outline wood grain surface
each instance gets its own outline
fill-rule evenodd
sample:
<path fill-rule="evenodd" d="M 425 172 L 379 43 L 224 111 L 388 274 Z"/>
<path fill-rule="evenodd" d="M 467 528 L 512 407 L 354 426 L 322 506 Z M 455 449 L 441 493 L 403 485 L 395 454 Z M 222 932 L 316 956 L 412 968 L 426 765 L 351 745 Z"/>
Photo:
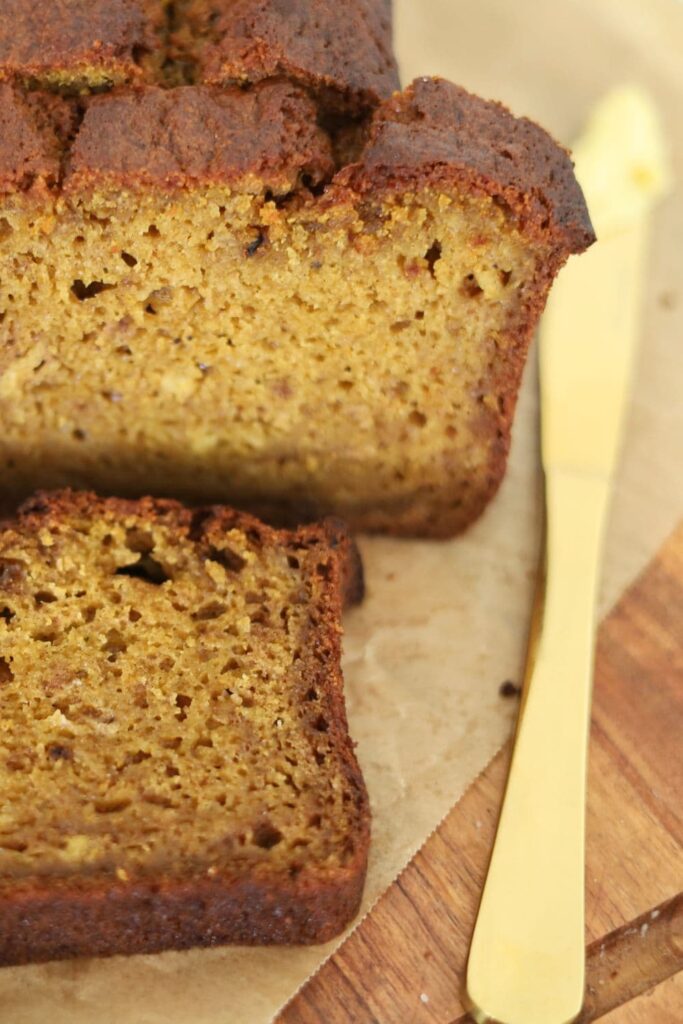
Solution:
<path fill-rule="evenodd" d="M 681 1024 L 683 1015 L 683 961 L 683 828 L 681 800 L 683 785 L 683 523 L 600 627 L 598 639 L 589 779 L 587 831 L 587 987 L 582 1023 L 603 1018 L 607 1024 Z M 467 951 L 493 837 L 509 756 L 507 748 L 496 757 L 363 922 L 278 1018 L 279 1024 L 458 1024 L 468 1021 L 462 993 Z"/>

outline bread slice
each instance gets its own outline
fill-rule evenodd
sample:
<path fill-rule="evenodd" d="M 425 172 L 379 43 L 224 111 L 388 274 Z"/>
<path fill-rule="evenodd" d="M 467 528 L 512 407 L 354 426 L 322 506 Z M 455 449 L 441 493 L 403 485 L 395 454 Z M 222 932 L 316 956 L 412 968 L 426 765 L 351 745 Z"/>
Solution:
<path fill-rule="evenodd" d="M 160 38 L 160 58 L 134 89 L 125 82 L 102 94 L 73 98 L 25 88 L 31 56 L 5 64 L 7 81 L 0 98 L 0 485 L 18 499 L 40 486 L 85 485 L 114 495 L 165 494 L 195 502 L 226 501 L 284 522 L 339 514 L 357 529 L 444 538 L 470 524 L 495 492 L 505 468 L 515 404 L 528 346 L 554 276 L 568 256 L 588 246 L 594 236 L 569 157 L 541 128 L 440 79 L 421 79 L 394 96 L 385 0 L 357 0 L 345 6 L 322 0 L 291 0 L 276 4 L 189 0 L 173 5 L 173 25 Z M 174 85 L 168 64 L 183 66 L 188 85 Z M 64 52 L 77 36 L 61 28 Z"/>
<path fill-rule="evenodd" d="M 0 530 L 0 963 L 13 964 L 74 956 L 145 952 L 224 943 L 310 943 L 329 939 L 347 924 L 357 912 L 365 874 L 369 833 L 368 798 L 347 731 L 340 666 L 341 598 L 358 599 L 363 585 L 357 553 L 339 523 L 279 533 L 223 506 L 191 512 L 175 502 L 102 500 L 90 494 L 64 492 L 38 496 Z"/>

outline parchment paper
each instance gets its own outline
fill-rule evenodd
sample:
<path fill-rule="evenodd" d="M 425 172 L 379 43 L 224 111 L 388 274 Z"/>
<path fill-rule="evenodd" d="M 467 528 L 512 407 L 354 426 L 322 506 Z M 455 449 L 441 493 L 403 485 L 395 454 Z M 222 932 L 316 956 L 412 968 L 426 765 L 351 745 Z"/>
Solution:
<path fill-rule="evenodd" d="M 349 719 L 373 804 L 374 835 L 364 908 L 369 908 L 507 738 L 516 708 L 497 693 L 502 680 L 520 678 L 539 539 L 540 512 L 534 360 L 531 356 L 516 422 L 512 457 L 504 487 L 484 518 L 461 539 L 441 544 L 362 539 L 369 591 L 366 603 L 346 618 L 345 667 Z M 645 83 L 659 100 L 668 128 L 679 183 L 683 161 L 683 6 L 672 0 L 520 0 L 512 5 L 500 0 L 397 0 L 397 46 L 405 83 L 417 74 L 440 73 L 537 119 L 567 143 L 576 134 L 590 105 L 610 85 L 627 79 Z M 260 950 L 226 949 L 53 964 L 0 970 L 0 1023 L 9 1024 L 229 1024 L 262 1024 L 269 1021 L 338 944 L 308 949 Z M 680 186 L 657 213 L 640 359 L 608 533 L 600 611 L 604 613 L 683 515 L 683 291 L 682 287 L 683 197 Z"/>

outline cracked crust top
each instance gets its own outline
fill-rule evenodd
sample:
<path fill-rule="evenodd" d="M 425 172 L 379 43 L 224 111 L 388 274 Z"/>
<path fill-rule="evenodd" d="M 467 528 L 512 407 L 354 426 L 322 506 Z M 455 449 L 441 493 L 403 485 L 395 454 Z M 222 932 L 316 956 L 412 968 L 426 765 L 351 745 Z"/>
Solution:
<path fill-rule="evenodd" d="M 248 90 L 202 86 L 165 90 L 153 86 L 92 97 L 83 101 L 42 94 L 23 94 L 0 82 L 0 194 L 32 190 L 38 195 L 51 188 L 73 193 L 101 182 L 129 187 L 154 187 L 170 190 L 214 184 L 236 185 L 246 190 L 288 192 L 304 182 L 310 186 L 329 179 L 335 171 L 329 137 L 317 125 L 315 104 L 305 92 L 285 80 L 261 82 Z"/>
<path fill-rule="evenodd" d="M 341 6 L 337 0 L 287 0 L 274 3 L 269 0 L 239 0 L 229 5 L 218 2 L 210 4 L 217 14 L 212 30 L 213 41 L 205 47 L 201 60 L 204 81 L 221 84 L 231 81 L 254 81 L 282 73 L 324 95 L 330 106 L 356 113 L 375 106 L 399 87 L 398 73 L 391 42 L 391 0 L 349 0 Z"/>
<path fill-rule="evenodd" d="M 291 190 L 305 176 L 313 185 L 330 176 L 334 170 L 329 140 L 317 125 L 315 104 L 303 91 L 283 80 L 259 83 L 247 91 L 234 86 L 223 89 L 201 86 L 165 90 L 153 86 L 138 91 L 95 97 L 91 101 L 67 163 L 65 190 L 74 192 L 97 180 L 166 188 L 180 188 L 212 183 L 230 184 L 239 181 L 248 187 L 251 178 L 255 189 Z"/>
<path fill-rule="evenodd" d="M 2 0 L 0 7 L 0 77 L 70 92 L 87 92 L 118 84 L 224 84 L 252 82 L 283 74 L 319 95 L 327 107 L 357 115 L 366 113 L 400 86 L 391 43 L 391 0 L 347 0 L 343 5 L 333 0 L 159 0 L 53 0 L 48 9 L 22 0 Z"/>
<path fill-rule="evenodd" d="M 97 69 L 111 82 L 129 81 L 140 77 L 141 71 L 138 62 L 139 53 L 152 47 L 149 13 L 144 4 L 133 0 L 53 0 L 47 5 L 19 0 L 2 0 L 0 22 L 0 77 L 57 81 L 61 78 L 81 77 Z M 160 15 L 163 4 L 158 5 Z"/>
<path fill-rule="evenodd" d="M 398 83 L 391 45 L 391 0 L 351 0 L 342 7 L 331 0 L 112 0 L 56 0 L 44 21 L 25 0 L 2 0 L 7 15 L 0 20 L 0 77 L 10 77 L 14 89 L 29 81 L 63 92 L 61 74 L 82 92 L 120 83 L 104 95 L 68 98 L 49 91 L 15 92 L 1 82 L 0 193 L 62 187 L 72 193 L 102 181 L 125 187 L 185 188 L 213 184 L 236 185 L 248 191 L 287 193 L 297 188 L 333 183 L 328 202 L 335 203 L 346 194 L 403 192 L 422 186 L 491 197 L 528 234 L 536 234 L 566 253 L 582 251 L 595 238 L 568 153 L 537 125 L 440 78 L 420 78 L 402 93 L 391 93 Z M 358 118 L 375 108 L 361 157 L 335 174 L 335 161 L 354 159 L 362 142 Z M 350 131 L 350 147 L 339 143 Z"/>

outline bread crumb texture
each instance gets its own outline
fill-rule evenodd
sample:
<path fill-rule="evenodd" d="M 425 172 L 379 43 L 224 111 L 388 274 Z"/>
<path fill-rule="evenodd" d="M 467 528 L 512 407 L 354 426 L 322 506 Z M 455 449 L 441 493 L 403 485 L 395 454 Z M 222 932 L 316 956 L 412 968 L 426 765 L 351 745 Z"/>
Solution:
<path fill-rule="evenodd" d="M 335 879 L 364 869 L 368 831 L 367 798 L 347 733 L 339 666 L 340 567 L 336 553 L 318 530 L 276 535 L 257 522 L 222 510 L 190 513 L 174 503 L 127 503 L 66 495 L 39 501 L 0 531 L 0 688 L 3 710 L 0 727 L 0 891 L 15 891 L 17 884 L 49 885 L 127 884 L 146 879 L 240 879 L 293 885 L 298 877 Z"/>
<path fill-rule="evenodd" d="M 2 329 L 20 341 L 1 352 L 0 403 L 4 428 L 0 446 L 24 492 L 39 483 L 57 487 L 75 475 L 111 492 L 153 491 L 210 500 L 222 489 L 244 504 L 299 502 L 310 516 L 329 511 L 380 526 L 411 504 L 441 493 L 447 479 L 453 516 L 469 517 L 490 486 L 508 442 L 503 429 L 522 362 L 509 333 L 510 317 L 524 315 L 524 300 L 539 268 L 519 237 L 494 229 L 505 216 L 487 201 L 460 204 L 431 198 L 384 208 L 370 231 L 352 208 L 339 206 L 309 225 L 305 211 L 280 211 L 271 200 L 207 192 L 171 198 L 97 194 L 58 210 L 45 236 L 33 210 L 12 214 L 6 247 L 13 246 L 13 293 Z M 112 252 L 111 224 L 124 235 L 126 246 Z"/>

